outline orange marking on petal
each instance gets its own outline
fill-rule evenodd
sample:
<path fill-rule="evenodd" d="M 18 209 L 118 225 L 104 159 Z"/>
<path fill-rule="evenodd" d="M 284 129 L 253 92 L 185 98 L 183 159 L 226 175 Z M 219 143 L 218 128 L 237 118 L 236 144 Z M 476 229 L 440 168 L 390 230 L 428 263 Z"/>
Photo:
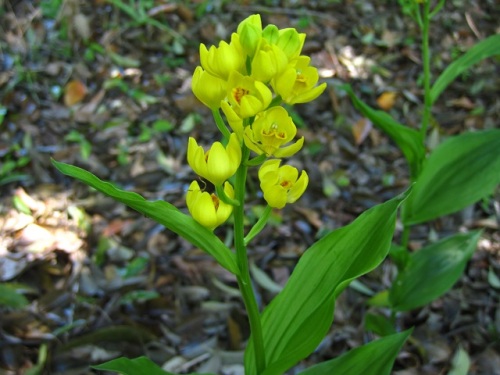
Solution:
<path fill-rule="evenodd" d="M 292 184 L 290 181 L 286 180 L 281 182 L 280 181 L 280 185 L 284 188 L 287 189 L 291 188 Z"/>
<path fill-rule="evenodd" d="M 220 201 L 219 199 L 216 195 L 212 193 L 211 196 L 216 212 L 217 211 L 219 207 Z"/>
<path fill-rule="evenodd" d="M 249 90 L 239 87 L 235 87 L 237 88 L 233 88 L 232 93 L 233 97 L 238 104 L 240 104 L 242 97 L 248 94 L 249 94 Z"/>

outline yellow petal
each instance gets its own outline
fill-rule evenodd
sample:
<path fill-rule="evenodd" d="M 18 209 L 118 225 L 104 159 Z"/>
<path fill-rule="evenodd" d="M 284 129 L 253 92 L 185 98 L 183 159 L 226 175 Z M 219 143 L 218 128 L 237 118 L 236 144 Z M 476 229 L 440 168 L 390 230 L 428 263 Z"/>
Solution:
<path fill-rule="evenodd" d="M 264 197 L 266 201 L 271 207 L 281 209 L 286 205 L 287 201 L 287 195 L 285 189 L 278 185 L 275 185 L 270 188 L 263 191 Z"/>
<path fill-rule="evenodd" d="M 304 137 L 301 137 L 299 140 L 291 145 L 284 147 L 281 148 L 274 153 L 274 156 L 280 158 L 290 157 L 300 150 L 303 146 L 304 141 Z"/>
<path fill-rule="evenodd" d="M 232 129 L 237 135 L 241 142 L 242 139 L 243 141 L 243 121 L 226 101 L 222 101 L 221 104 L 221 108 L 226 117 L 227 120 L 229 124 Z"/>
<path fill-rule="evenodd" d="M 293 203 L 302 196 L 306 189 L 309 181 L 309 177 L 305 171 L 302 171 L 301 175 L 290 190 L 289 189 L 288 196 L 288 201 L 289 203 Z"/>

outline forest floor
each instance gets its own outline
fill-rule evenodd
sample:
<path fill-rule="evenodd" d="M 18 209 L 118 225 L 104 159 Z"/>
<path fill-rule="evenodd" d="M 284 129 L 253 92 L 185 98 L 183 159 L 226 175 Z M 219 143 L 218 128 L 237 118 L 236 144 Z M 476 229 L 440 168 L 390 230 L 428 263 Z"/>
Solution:
<path fill-rule="evenodd" d="M 419 128 L 422 104 L 420 30 L 396 1 L 266 1 L 257 6 L 248 1 L 200 1 L 187 2 L 147 1 L 94 0 L 0 1 L 0 281 L 19 292 L 16 298 L 0 301 L 0 374 L 96 374 L 88 367 L 120 356 L 135 357 L 145 354 L 169 371 L 242 374 L 242 354 L 248 335 L 248 325 L 234 277 L 216 264 L 213 259 L 156 223 L 54 170 L 50 158 L 82 167 L 101 178 L 151 199 L 163 199 L 185 210 L 185 192 L 194 175 L 186 161 L 187 138 L 193 136 L 206 145 L 217 139 L 217 130 L 209 112 L 192 96 L 189 79 L 199 62 L 199 43 L 210 45 L 229 38 L 239 22 L 251 14 L 260 13 L 264 24 L 295 28 L 308 34 L 304 48 L 329 88 L 315 102 L 294 106 L 294 118 L 306 140 L 305 148 L 290 161 L 309 172 L 310 184 L 305 194 L 295 205 L 273 212 L 271 223 L 259 236 L 250 250 L 259 302 L 264 307 L 286 281 L 302 253 L 322 234 L 350 223 L 364 211 L 403 192 L 410 185 L 408 167 L 398 148 L 355 109 L 340 85 L 347 83 L 371 106 L 382 108 L 408 127 Z M 429 305 L 397 316 L 398 329 L 416 328 L 396 360 L 394 374 L 446 374 L 452 367 L 453 355 L 463 349 L 472 362 L 469 374 L 500 375 L 500 244 L 498 195 L 452 215 L 412 229 L 410 240 L 412 250 L 456 232 L 480 228 L 484 234 L 460 281 L 445 295 Z M 446 90 L 434 107 L 429 149 L 448 136 L 468 131 L 500 127 L 500 68 L 497 60 L 489 58 L 465 73 Z M 452 0 L 431 22 L 432 69 L 435 76 L 478 41 L 499 32 L 500 6 L 495 0 Z M 378 309 L 366 305 L 367 296 L 353 288 L 347 288 L 337 302 L 333 327 L 316 351 L 288 373 L 293 375 L 312 364 L 335 356 L 376 337 L 364 329 L 363 316 Z M 360 281 L 374 293 L 389 288 L 396 269 L 389 259 Z M 258 217 L 264 208 L 263 199 L 252 195 L 249 221 Z M 216 230 L 223 240 L 232 234 L 223 228 Z M 397 226 L 395 242 L 401 234 Z"/>

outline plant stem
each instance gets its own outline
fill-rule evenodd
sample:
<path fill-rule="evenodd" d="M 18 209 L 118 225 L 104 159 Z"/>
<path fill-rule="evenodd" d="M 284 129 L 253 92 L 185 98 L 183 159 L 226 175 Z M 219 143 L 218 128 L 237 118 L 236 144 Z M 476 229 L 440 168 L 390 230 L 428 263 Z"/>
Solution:
<path fill-rule="evenodd" d="M 247 167 L 246 163 L 249 157 L 250 151 L 244 144 L 243 147 L 242 161 L 236 174 L 235 185 L 235 199 L 239 201 L 239 206 L 234 207 L 233 215 L 234 217 L 234 240 L 237 260 L 241 273 L 238 278 L 238 282 L 242 295 L 246 309 L 248 314 L 252 340 L 254 345 L 255 358 L 257 373 L 261 373 L 265 367 L 265 358 L 262 329 L 259 310 L 251 283 L 248 258 L 244 237 L 244 203 L 246 187 Z"/>
<path fill-rule="evenodd" d="M 225 139 L 229 141 L 230 136 L 230 132 L 226 126 L 222 117 L 219 109 L 213 109 L 212 112 L 214 119 L 216 123 L 217 127 L 222 134 Z"/>
<path fill-rule="evenodd" d="M 425 146 L 425 141 L 428 127 L 430 122 L 431 114 L 431 109 L 432 103 L 430 93 L 430 83 L 431 79 L 430 64 L 429 33 L 430 18 L 430 0 L 424 1 L 422 19 L 422 61 L 424 78 L 423 76 L 424 92 L 424 105 L 422 121 L 420 132 L 423 145 Z"/>

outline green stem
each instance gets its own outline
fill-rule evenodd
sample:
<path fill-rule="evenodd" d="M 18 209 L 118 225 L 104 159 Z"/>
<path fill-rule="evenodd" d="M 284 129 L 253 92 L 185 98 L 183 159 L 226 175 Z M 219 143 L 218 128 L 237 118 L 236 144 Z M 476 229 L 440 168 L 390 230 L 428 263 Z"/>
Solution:
<path fill-rule="evenodd" d="M 268 108 L 269 108 L 280 105 L 282 102 L 283 101 L 281 96 L 278 95 L 274 98 L 273 98 Z"/>
<path fill-rule="evenodd" d="M 219 186 L 215 186 L 217 194 L 217 195 L 224 203 L 229 204 L 235 206 L 239 206 L 241 202 L 236 199 L 233 199 L 226 194 L 222 186 L 220 184 Z"/>
<path fill-rule="evenodd" d="M 245 245 L 247 245 L 255 236 L 259 234 L 261 230 L 265 227 L 266 224 L 272 211 L 272 207 L 268 205 L 267 205 L 264 211 L 259 219 L 254 225 L 248 233 L 244 240 L 245 240 Z"/>
<path fill-rule="evenodd" d="M 250 151 L 244 144 L 241 164 L 236 174 L 235 183 L 235 199 L 239 201 L 239 206 L 234 207 L 233 215 L 234 219 L 234 240 L 237 260 L 241 273 L 238 279 L 238 284 L 241 291 L 245 306 L 248 314 L 252 340 L 254 345 L 256 366 L 258 374 L 262 373 L 265 368 L 265 358 L 262 329 L 259 310 L 252 286 L 250 276 L 249 266 L 244 236 L 244 204 L 246 187 L 247 167 L 246 163 L 249 157 Z"/>
<path fill-rule="evenodd" d="M 420 132 L 423 145 L 425 146 L 425 142 L 427 131 L 431 117 L 431 110 L 432 102 L 430 92 L 430 84 L 431 79 L 430 64 L 429 32 L 430 16 L 430 1 L 428 0 L 424 2 L 423 8 L 424 6 L 422 17 L 422 58 L 424 79 L 424 106 L 422 122 Z"/>
<path fill-rule="evenodd" d="M 216 123 L 217 127 L 222 134 L 225 139 L 229 140 L 231 134 L 226 125 L 220 113 L 220 109 L 213 109 L 212 112 L 214 119 Z"/>
<path fill-rule="evenodd" d="M 443 7 L 445 3 L 445 0 L 440 0 L 439 2 L 432 11 L 429 16 L 431 18 L 433 18 Z"/>

